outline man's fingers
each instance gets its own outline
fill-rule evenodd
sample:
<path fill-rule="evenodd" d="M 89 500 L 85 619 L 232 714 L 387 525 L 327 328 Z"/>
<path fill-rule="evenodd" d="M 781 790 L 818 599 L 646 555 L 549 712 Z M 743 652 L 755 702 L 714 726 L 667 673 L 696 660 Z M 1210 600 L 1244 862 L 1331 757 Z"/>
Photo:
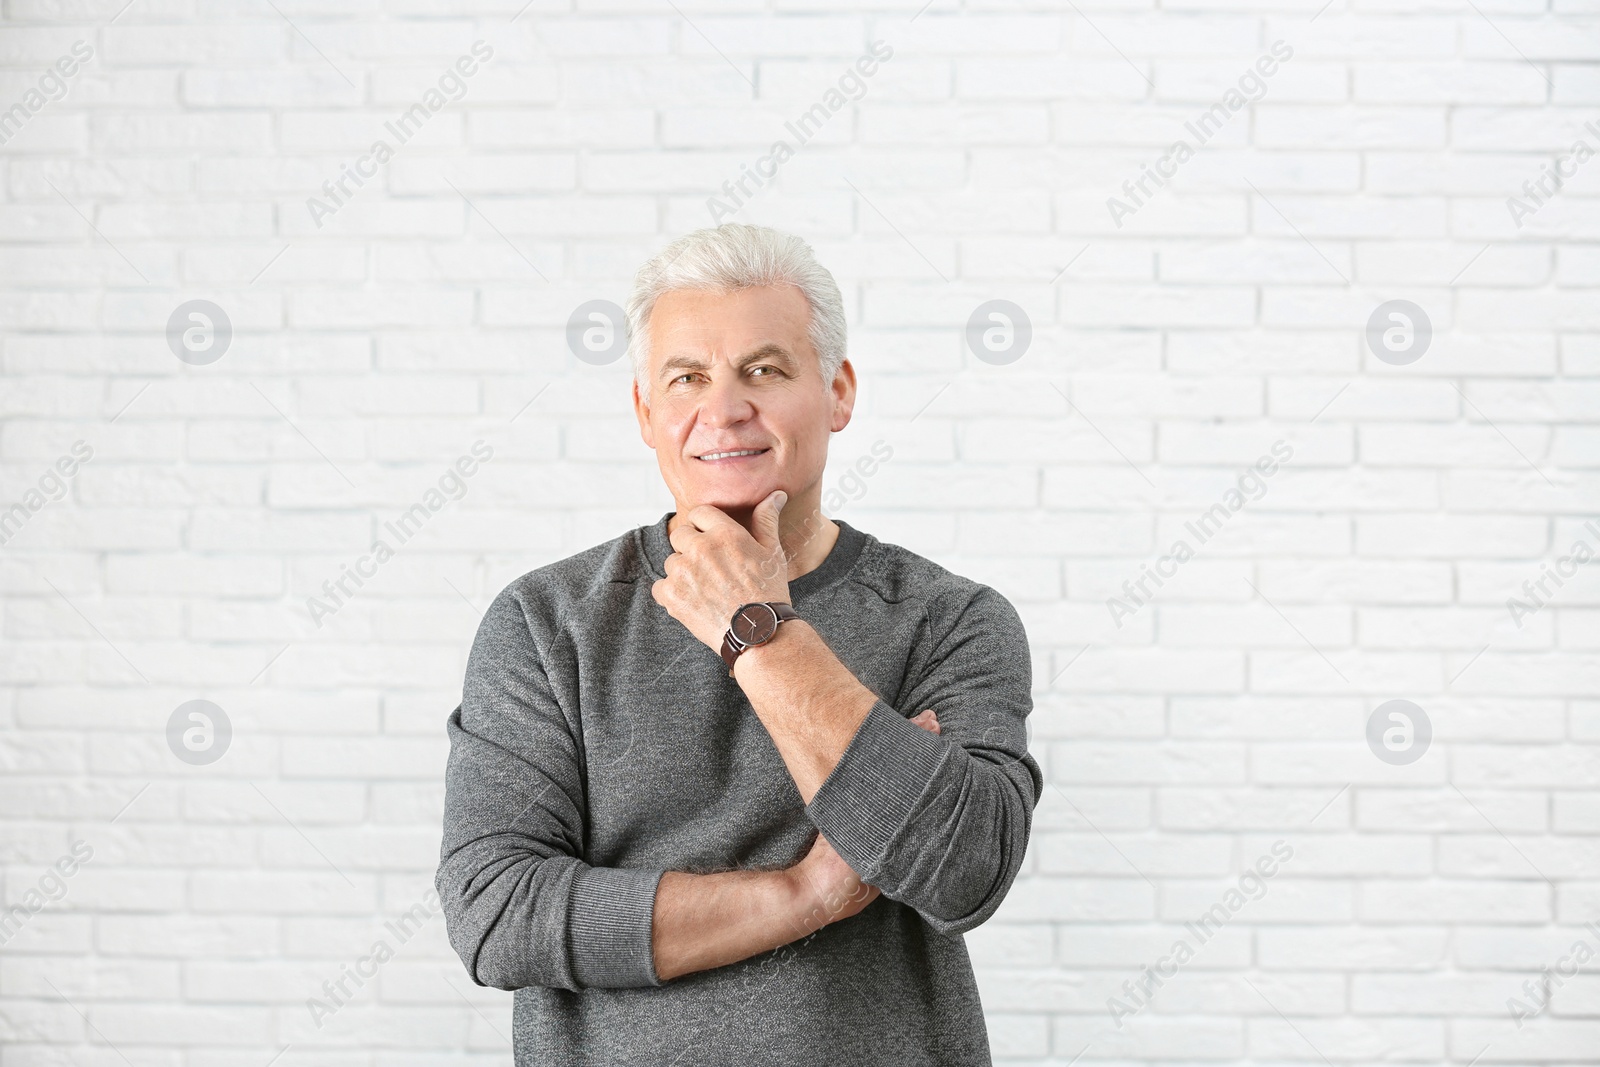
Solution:
<path fill-rule="evenodd" d="M 909 721 L 916 725 L 936 734 L 941 734 L 941 728 L 933 709 L 926 709 L 915 716 L 911 717 Z"/>
<path fill-rule="evenodd" d="M 682 529 L 690 529 L 699 533 L 708 533 L 719 527 L 725 528 L 730 527 L 743 531 L 743 528 L 724 511 L 715 505 L 703 504 L 695 507 L 685 514 L 686 525 Z"/>
<path fill-rule="evenodd" d="M 758 543 L 764 548 L 775 551 L 781 549 L 780 530 L 780 521 L 781 511 L 788 499 L 788 494 L 782 490 L 775 490 L 756 507 L 753 534 Z"/>

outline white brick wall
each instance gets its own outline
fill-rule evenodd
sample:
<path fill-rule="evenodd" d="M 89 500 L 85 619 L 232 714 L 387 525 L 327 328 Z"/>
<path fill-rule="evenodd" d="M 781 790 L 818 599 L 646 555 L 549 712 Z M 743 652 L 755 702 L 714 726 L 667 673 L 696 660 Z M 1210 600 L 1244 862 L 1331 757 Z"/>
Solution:
<path fill-rule="evenodd" d="M 632 270 L 668 237 L 711 222 L 706 200 L 743 173 L 879 38 L 895 53 L 736 216 L 804 233 L 844 286 L 862 392 L 855 423 L 835 440 L 829 486 L 879 438 L 895 453 L 839 515 L 1006 592 L 1028 623 L 1037 678 L 1033 748 L 1049 775 L 1025 869 L 1000 915 L 971 936 L 998 1060 L 1013 1063 L 1600 1063 L 1600 955 L 1570 978 L 1553 971 L 1578 940 L 1599 951 L 1600 581 L 1583 566 L 1519 621 L 1505 604 L 1569 553 L 1600 506 L 1600 161 L 1588 161 L 1519 228 L 1505 204 L 1581 140 L 1600 151 L 1600 6 L 1584 0 L 1122 0 L 857 6 L 821 0 L 671 4 L 622 0 L 224 4 L 190 0 L 6 0 L 0 38 L 0 133 L 0 510 L 23 502 L 26 521 L 0 549 L 0 879 L 20 928 L 0 949 L 0 1067 L 508 1064 L 509 996 L 467 981 L 424 897 L 437 859 L 444 735 L 480 610 L 514 576 L 656 518 L 671 505 L 627 410 L 625 366 L 580 363 L 565 347 L 566 318 L 588 299 L 623 300 Z M 305 606 L 480 438 L 495 455 L 336 615 L 315 627 Z M 480 39 L 495 50 L 451 101 L 319 227 L 305 206 Z M 1279 440 L 1294 456 L 1119 627 L 1107 607 Z M 1119 227 L 1106 207 L 1281 39 L 1294 53 Z M 167 316 L 192 298 L 221 305 L 235 333 L 221 360 L 191 367 L 166 347 Z M 996 367 L 965 347 L 967 317 L 991 298 L 1023 307 L 1035 334 L 1022 359 Z M 1392 298 L 1422 306 L 1435 333 L 1421 360 L 1392 366 L 1366 348 L 1367 318 Z M 1433 745 L 1411 765 L 1384 763 L 1364 741 L 1369 715 L 1397 697 L 1427 710 Z M 1237 914 L 1118 1026 L 1107 1005 L 1219 903 Z M 167 718 L 195 698 L 221 705 L 234 733 L 221 761 L 191 767 L 168 748 Z M 382 939 L 397 950 L 319 1029 L 307 1008 Z M 1278 840 L 1293 851 L 1254 898 L 1225 895 Z M 54 501 L 27 497 L 80 440 L 93 451 Z M 80 40 L 91 52 L 57 99 L 27 95 Z M 1530 979 L 1550 1006 L 1520 1029 L 1507 1007 Z M 420 904 L 414 938 L 385 929 Z"/>

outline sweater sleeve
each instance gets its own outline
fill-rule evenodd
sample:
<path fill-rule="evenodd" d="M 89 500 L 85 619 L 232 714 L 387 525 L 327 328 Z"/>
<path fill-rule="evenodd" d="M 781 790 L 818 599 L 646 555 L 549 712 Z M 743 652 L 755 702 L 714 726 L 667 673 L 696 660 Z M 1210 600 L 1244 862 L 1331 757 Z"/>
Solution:
<path fill-rule="evenodd" d="M 1032 710 L 1030 653 L 1022 621 L 1008 600 L 988 586 L 976 585 L 969 598 L 948 613 L 931 603 L 926 638 L 930 654 L 918 660 L 901 709 L 880 699 L 869 712 L 837 764 L 807 806 L 807 816 L 864 881 L 879 888 L 884 896 L 911 906 L 939 933 L 959 934 L 979 926 L 999 907 L 1022 863 L 1044 778 L 1027 749 L 1026 717 Z M 936 736 L 907 720 L 927 707 L 935 710 L 942 732 Z"/>
<path fill-rule="evenodd" d="M 651 939 L 655 892 L 663 871 L 593 867 L 582 861 L 585 793 L 578 743 L 551 685 L 546 657 L 536 642 L 523 603 L 509 589 L 496 598 L 479 629 L 468 662 L 462 701 L 446 721 L 450 747 L 447 766 L 441 857 L 436 879 L 450 941 L 476 984 L 505 989 L 544 986 L 575 990 L 591 987 L 621 988 L 662 985 L 654 969 Z"/>

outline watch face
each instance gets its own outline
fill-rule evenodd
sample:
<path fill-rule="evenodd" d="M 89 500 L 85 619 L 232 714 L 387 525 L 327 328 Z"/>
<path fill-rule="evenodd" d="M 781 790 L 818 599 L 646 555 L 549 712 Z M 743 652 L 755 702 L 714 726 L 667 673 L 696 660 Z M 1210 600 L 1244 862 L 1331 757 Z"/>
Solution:
<path fill-rule="evenodd" d="M 745 645 L 763 644 L 772 637 L 778 624 L 777 613 L 765 603 L 754 603 L 743 606 L 734 616 L 730 628 L 737 639 Z"/>

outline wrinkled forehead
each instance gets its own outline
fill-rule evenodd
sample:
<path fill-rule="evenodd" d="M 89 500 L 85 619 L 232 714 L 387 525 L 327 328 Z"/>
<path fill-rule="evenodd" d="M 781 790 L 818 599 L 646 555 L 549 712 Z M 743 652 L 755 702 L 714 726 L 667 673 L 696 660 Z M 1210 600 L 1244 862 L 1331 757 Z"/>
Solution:
<path fill-rule="evenodd" d="M 762 359 L 773 362 L 798 375 L 818 366 L 819 357 L 810 338 L 811 311 L 801 291 L 794 286 L 754 287 L 729 291 L 690 289 L 672 290 L 659 297 L 648 319 L 649 349 L 654 378 L 676 368 L 709 369 L 719 363 L 737 368 Z"/>

